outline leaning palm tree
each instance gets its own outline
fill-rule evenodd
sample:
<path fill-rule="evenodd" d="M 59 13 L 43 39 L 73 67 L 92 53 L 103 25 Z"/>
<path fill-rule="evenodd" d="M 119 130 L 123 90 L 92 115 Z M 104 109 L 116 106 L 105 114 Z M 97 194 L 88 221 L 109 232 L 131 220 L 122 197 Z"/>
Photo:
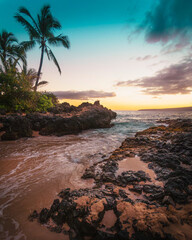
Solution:
<path fill-rule="evenodd" d="M 19 44 L 13 33 L 3 30 L 0 34 L 0 59 L 2 64 L 1 69 L 7 72 L 10 64 L 14 62 L 14 65 L 20 65 L 19 61 L 21 60 L 25 66 L 27 64 L 26 61 L 26 56 L 24 48 L 21 44 Z"/>
<path fill-rule="evenodd" d="M 54 34 L 54 30 L 61 29 L 61 25 L 58 20 L 53 17 L 50 11 L 50 7 L 49 5 L 45 5 L 37 16 L 37 19 L 35 20 L 30 13 L 26 8 L 22 7 L 19 9 L 19 13 L 16 14 L 15 17 L 18 22 L 22 24 L 28 33 L 30 38 L 30 40 L 22 43 L 24 46 L 26 50 L 33 48 L 37 42 L 40 46 L 41 51 L 41 55 L 39 67 L 37 74 L 37 76 L 34 91 L 35 89 L 36 92 L 39 81 L 41 73 L 42 65 L 43 63 L 44 53 L 46 53 L 49 60 L 53 60 L 53 61 L 57 67 L 61 75 L 61 69 L 56 58 L 53 53 L 49 45 L 56 46 L 62 45 L 66 48 L 70 48 L 70 44 L 67 36 L 63 36 L 62 34 L 55 36 Z"/>

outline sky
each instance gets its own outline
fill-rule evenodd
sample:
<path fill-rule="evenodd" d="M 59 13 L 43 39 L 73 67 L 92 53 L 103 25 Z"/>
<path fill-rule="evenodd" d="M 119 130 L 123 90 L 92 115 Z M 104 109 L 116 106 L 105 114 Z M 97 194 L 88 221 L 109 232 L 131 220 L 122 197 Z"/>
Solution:
<path fill-rule="evenodd" d="M 48 81 L 48 84 L 38 90 L 56 93 L 61 101 L 66 101 L 72 104 L 77 105 L 84 101 L 93 102 L 98 99 L 105 106 L 115 110 L 136 110 L 146 108 L 159 108 L 192 106 L 192 62 L 191 58 L 192 44 L 192 0 L 186 0 L 97 0 L 45 0 L 0 0 L 0 32 L 4 29 L 15 34 L 19 41 L 25 41 L 29 38 L 23 27 L 13 17 L 21 6 L 26 7 L 35 18 L 44 4 L 50 4 L 52 14 L 58 19 L 62 26 L 61 30 L 55 32 L 56 36 L 61 33 L 69 37 L 70 45 L 69 50 L 62 47 L 52 48 L 61 68 L 62 74 L 60 75 L 55 65 L 45 57 L 42 70 L 42 80 Z M 28 52 L 28 67 L 38 69 L 40 58 L 40 50 L 38 46 Z"/>

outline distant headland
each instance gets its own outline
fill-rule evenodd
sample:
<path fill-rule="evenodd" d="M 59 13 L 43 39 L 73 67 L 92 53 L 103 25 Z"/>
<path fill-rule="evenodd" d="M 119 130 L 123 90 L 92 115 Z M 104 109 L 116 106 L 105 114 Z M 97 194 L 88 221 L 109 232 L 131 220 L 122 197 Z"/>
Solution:
<path fill-rule="evenodd" d="M 192 111 L 192 107 L 182 107 L 178 108 L 170 108 L 156 109 L 141 109 L 137 111 Z"/>

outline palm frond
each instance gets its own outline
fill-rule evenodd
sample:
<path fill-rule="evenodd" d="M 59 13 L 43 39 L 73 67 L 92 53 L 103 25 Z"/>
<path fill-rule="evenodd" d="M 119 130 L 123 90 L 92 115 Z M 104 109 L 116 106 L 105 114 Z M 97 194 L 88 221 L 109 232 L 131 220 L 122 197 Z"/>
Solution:
<path fill-rule="evenodd" d="M 9 52 L 12 54 L 12 58 L 14 56 L 16 57 L 23 62 L 24 65 L 27 65 L 27 62 L 26 58 L 27 60 L 26 51 L 23 46 L 24 45 L 19 44 L 17 45 L 13 45 L 12 47 L 12 51 Z"/>
<path fill-rule="evenodd" d="M 2 38 L 5 42 L 6 40 L 7 45 L 9 43 L 18 42 L 18 41 L 14 35 L 13 33 L 5 31 L 6 30 L 3 30 L 2 34 Z"/>
<path fill-rule="evenodd" d="M 27 71 L 27 75 L 33 76 L 35 79 L 37 77 L 37 73 L 35 69 L 31 68 Z"/>
<path fill-rule="evenodd" d="M 57 19 L 53 18 L 52 28 L 57 29 L 61 29 L 61 25 L 59 21 Z"/>
<path fill-rule="evenodd" d="M 14 43 L 17 43 L 18 42 L 16 38 L 13 33 L 5 31 L 4 29 L 0 35 L 0 49 L 3 50 L 4 48 L 4 50 L 8 47 L 6 46 L 10 46 Z"/>
<path fill-rule="evenodd" d="M 64 36 L 61 34 L 55 37 L 49 38 L 48 41 L 50 45 L 52 45 L 57 46 L 62 45 L 66 48 L 70 48 L 70 44 L 69 40 L 67 36 Z"/>
<path fill-rule="evenodd" d="M 25 51 L 31 50 L 36 44 L 35 40 L 30 40 L 32 41 L 24 41 L 19 44 L 22 45 Z"/>
<path fill-rule="evenodd" d="M 46 18 L 50 13 L 50 5 L 44 5 L 41 9 L 41 14 L 42 18 Z"/>
<path fill-rule="evenodd" d="M 50 7 L 49 5 L 45 5 L 41 10 L 40 14 L 38 16 L 38 24 L 42 33 L 43 36 L 47 37 L 51 37 L 51 34 L 53 37 L 53 31 L 56 29 L 60 29 L 61 27 L 61 25 L 58 20 L 53 17 L 50 11 Z"/>
<path fill-rule="evenodd" d="M 39 24 L 41 31 L 43 34 L 45 36 L 50 27 L 49 26 L 50 24 L 49 23 L 50 13 L 51 15 L 50 10 L 50 6 L 48 5 L 46 5 L 42 7 L 40 13 L 40 15 L 38 15 Z"/>
<path fill-rule="evenodd" d="M 39 86 L 37 87 L 44 85 L 49 83 L 46 81 L 40 81 L 37 86 Z"/>
<path fill-rule="evenodd" d="M 12 66 L 11 67 L 15 69 L 18 63 L 19 66 L 21 67 L 20 63 L 19 63 L 19 58 L 10 58 L 10 62 Z M 14 61 L 12 59 L 14 59 Z M 12 61 L 11 61 L 12 60 Z"/>
<path fill-rule="evenodd" d="M 28 33 L 30 37 L 30 39 L 38 38 L 40 37 L 38 32 L 37 31 L 24 17 L 19 14 L 17 14 L 14 16 L 16 20 L 20 23 L 21 23 Z"/>
<path fill-rule="evenodd" d="M 47 46 L 45 46 L 45 51 L 49 60 L 50 60 L 50 57 L 49 52 L 47 48 Z"/>
<path fill-rule="evenodd" d="M 17 57 L 11 56 L 7 59 L 5 67 L 6 71 L 12 70 L 13 71 L 18 71 L 17 66 L 17 64 L 20 68 L 21 70 L 22 68 L 22 67 L 19 61 L 20 59 L 20 57 Z"/>
<path fill-rule="evenodd" d="M 56 58 L 55 57 L 52 51 L 50 50 L 52 49 L 49 49 L 49 53 L 50 57 L 53 61 L 57 67 L 60 74 L 61 74 L 61 70 Z"/>
<path fill-rule="evenodd" d="M 16 68 L 16 65 L 20 65 L 19 61 L 21 60 L 25 66 L 27 63 L 26 58 L 26 54 L 24 49 L 21 45 L 17 43 L 17 39 L 15 37 L 13 33 L 5 31 L 2 31 L 1 35 L 0 33 L 0 59 L 5 70 L 7 70 L 11 67 Z"/>
<path fill-rule="evenodd" d="M 24 7 L 20 7 L 19 10 L 19 12 L 28 16 L 32 21 L 38 33 L 40 33 L 40 30 L 36 22 L 28 10 Z"/>

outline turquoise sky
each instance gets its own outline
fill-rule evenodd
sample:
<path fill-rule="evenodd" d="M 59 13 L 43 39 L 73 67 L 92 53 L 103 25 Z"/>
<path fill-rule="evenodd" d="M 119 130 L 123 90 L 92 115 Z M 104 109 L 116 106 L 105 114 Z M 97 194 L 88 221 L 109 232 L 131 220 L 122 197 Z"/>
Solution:
<path fill-rule="evenodd" d="M 160 70 L 165 68 L 170 65 L 178 63 L 186 55 L 187 49 L 183 47 L 180 51 L 175 51 L 171 54 L 165 54 L 165 45 L 170 50 L 169 42 L 156 41 L 147 34 L 147 27 L 139 34 L 133 34 L 134 31 L 145 22 L 147 12 L 154 10 L 154 20 L 155 22 L 156 7 L 166 1 L 160 0 L 121 0 L 117 1 L 109 0 L 81 0 L 83 1 L 75 0 L 32 0 L 0 0 L 0 30 L 5 29 L 8 31 L 13 32 L 20 41 L 27 40 L 28 37 L 23 28 L 13 17 L 20 6 L 27 7 L 34 17 L 38 13 L 41 7 L 46 4 L 50 4 L 52 13 L 62 23 L 62 30 L 57 32 L 68 36 L 71 44 L 70 50 L 59 48 L 53 49 L 56 56 L 60 64 L 62 72 L 61 76 L 52 62 L 45 59 L 42 71 L 43 73 L 42 80 L 46 80 L 50 83 L 41 90 L 54 91 L 87 91 L 92 90 L 106 92 L 114 92 L 113 97 L 99 99 L 105 104 L 113 108 L 124 109 L 134 109 L 142 107 L 159 106 L 164 105 L 167 101 L 175 103 L 175 96 L 171 96 L 166 94 L 155 96 L 143 94 L 141 89 L 136 86 L 123 86 L 127 84 L 117 84 L 120 82 L 127 82 L 154 75 Z M 28 52 L 28 66 L 38 69 L 40 54 L 38 47 Z M 186 96 L 181 96 L 179 101 L 186 106 Z M 154 23 L 155 30 L 159 25 Z M 75 104 L 78 99 L 70 102 Z M 89 100 L 96 100 L 91 98 Z"/>
<path fill-rule="evenodd" d="M 138 22 L 142 19 L 145 12 L 151 5 L 155 1 L 151 0 L 121 0 L 117 1 L 109 0 L 92 0 L 94 1 L 84 0 L 81 1 L 77 0 L 53 0 L 46 1 L 48 0 L 16 0 L 18 1 L 10 0 L 0 0 L 1 7 L 0 11 L 2 19 L 7 18 L 6 25 L 13 29 L 16 25 L 13 20 L 12 17 L 16 10 L 20 6 L 24 6 L 30 9 L 31 12 L 35 14 L 43 5 L 47 4 L 51 4 L 53 14 L 60 20 L 63 25 L 65 29 L 78 28 L 90 26 L 98 26 L 113 25 L 129 23 L 136 21 Z M 7 15 L 9 11 L 9 16 Z"/>

